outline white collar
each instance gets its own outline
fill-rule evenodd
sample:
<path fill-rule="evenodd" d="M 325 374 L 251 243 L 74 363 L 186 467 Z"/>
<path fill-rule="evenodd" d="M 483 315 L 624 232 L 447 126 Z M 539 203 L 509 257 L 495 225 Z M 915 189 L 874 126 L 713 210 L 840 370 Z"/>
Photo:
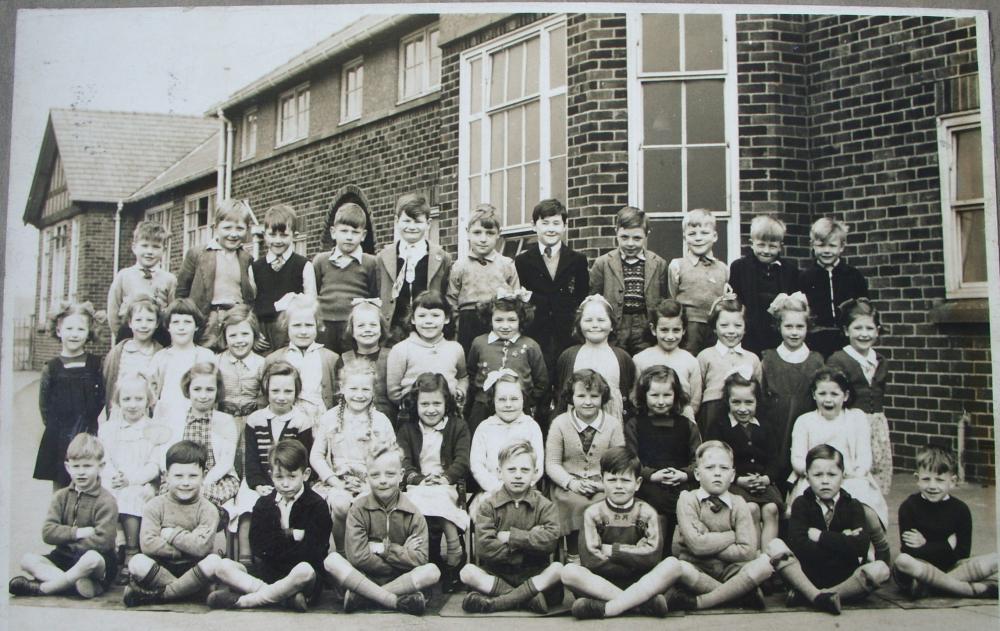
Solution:
<path fill-rule="evenodd" d="M 488 343 L 492 344 L 493 343 L 502 340 L 493 332 L 488 333 Z M 520 337 L 520 333 L 518 333 L 508 340 L 511 344 L 516 343 Z"/>
<path fill-rule="evenodd" d="M 731 509 L 733 508 L 733 502 L 732 497 L 728 490 L 717 496 L 717 497 Z M 694 491 L 694 492 L 697 499 L 702 502 L 709 498 L 712 494 L 700 487 Z"/>
<path fill-rule="evenodd" d="M 740 424 L 730 413 L 729 418 L 732 427 L 736 427 Z M 751 425 L 755 425 L 761 427 L 760 422 L 755 418 L 753 418 L 747 423 Z"/>
<path fill-rule="evenodd" d="M 719 340 L 714 347 L 720 357 L 724 357 L 729 354 L 732 353 L 739 355 L 743 355 L 745 352 L 741 344 L 738 344 L 734 347 L 728 347 Z"/>
<path fill-rule="evenodd" d="M 490 251 L 489 253 L 481 257 L 477 255 L 470 249 L 468 254 L 468 258 L 474 261 L 478 262 L 481 258 L 486 260 L 492 262 L 498 257 L 498 253 L 495 249 Z"/>
<path fill-rule="evenodd" d="M 507 427 L 524 423 L 528 421 L 534 422 L 531 416 L 522 413 L 519 417 L 508 423 L 495 414 L 486 419 L 494 424 L 501 426 Z"/>
<path fill-rule="evenodd" d="M 640 250 L 640 252 L 633 258 L 635 258 L 641 261 L 645 261 L 646 257 L 645 250 Z M 624 253 L 623 254 L 619 248 L 619 253 L 620 257 L 623 262 L 627 263 L 630 257 L 626 257 Z"/>
<path fill-rule="evenodd" d="M 878 363 L 877 357 L 874 349 L 870 349 L 865 355 L 862 355 L 850 345 L 846 345 L 842 350 L 848 355 L 863 365 L 866 364 L 872 367 L 877 367 Z"/>
<path fill-rule="evenodd" d="M 574 410 L 572 414 L 573 423 L 578 433 L 582 432 L 590 426 L 598 432 L 601 432 L 604 424 L 604 412 L 600 411 L 595 419 L 590 423 L 586 423 L 577 417 L 577 416 Z"/>
<path fill-rule="evenodd" d="M 607 497 L 605 499 L 609 507 L 619 511 L 626 511 L 630 510 L 635 505 L 636 499 L 634 495 L 625 504 L 620 505 L 615 503 Z"/>
<path fill-rule="evenodd" d="M 417 260 L 418 260 L 428 253 L 428 241 L 423 239 L 422 240 L 412 244 L 400 238 L 397 242 L 398 253 L 401 258 L 407 258 L 407 256 L 412 256 Z"/>
<path fill-rule="evenodd" d="M 932 502 L 921 492 L 919 493 L 920 497 L 924 500 L 931 503 L 941 503 L 949 500 L 950 498 L 950 494 L 947 494 L 941 498 L 941 499 L 936 502 Z M 136 421 L 138 422 L 136 423 L 140 422 L 142 421 Z"/>
<path fill-rule="evenodd" d="M 340 259 L 345 256 L 355 259 L 359 263 L 363 263 L 363 253 L 361 247 L 359 246 L 350 254 L 346 254 L 341 251 L 338 246 L 333 249 L 329 258 L 330 261 L 335 263 Z"/>
<path fill-rule="evenodd" d="M 289 500 L 285 499 L 285 498 L 281 493 L 276 493 L 275 499 L 275 503 L 279 505 L 285 504 L 290 505 L 296 501 L 303 495 L 305 488 L 305 483 L 300 488 L 298 492 Z"/>
<path fill-rule="evenodd" d="M 804 362 L 808 358 L 810 351 L 808 347 L 804 343 L 797 349 L 793 351 L 788 349 L 783 342 L 775 349 L 780 358 L 788 363 L 797 364 Z"/>
<path fill-rule="evenodd" d="M 235 250 L 229 250 L 220 245 L 217 240 L 213 236 L 205 245 L 205 250 L 213 250 L 235 254 L 242 249 L 242 245 Z"/>
<path fill-rule="evenodd" d="M 444 417 L 439 423 L 434 426 L 428 426 L 421 421 L 418 421 L 422 434 L 426 435 L 435 432 L 442 432 L 446 427 L 448 422 L 448 418 Z"/>
<path fill-rule="evenodd" d="M 324 346 L 316 342 L 312 342 L 304 351 L 294 344 L 290 344 L 288 353 L 294 351 L 304 356 L 313 352 Z"/>
<path fill-rule="evenodd" d="M 282 263 L 286 262 L 290 258 L 291 252 L 291 248 L 288 249 L 286 249 L 284 253 L 280 255 L 276 255 L 270 251 L 267 252 L 265 259 L 268 264 L 272 264 L 279 259 Z"/>
<path fill-rule="evenodd" d="M 704 261 L 712 263 L 716 262 L 716 258 L 711 250 L 710 250 L 703 255 L 697 255 L 692 252 L 685 246 L 685 252 L 684 257 L 693 265 L 697 265 Z"/>
<path fill-rule="evenodd" d="M 551 256 L 556 257 L 559 253 L 562 245 L 561 240 L 549 246 L 544 245 L 541 241 L 538 241 L 537 244 L 540 252 L 544 260 L 545 252 L 545 248 L 550 246 L 551 250 Z"/>
<path fill-rule="evenodd" d="M 825 515 L 829 512 L 834 510 L 836 505 L 839 500 L 840 492 L 839 492 L 831 499 L 833 503 L 833 507 L 829 506 L 822 501 L 818 496 L 815 496 L 816 501 L 821 508 L 823 515 Z"/>

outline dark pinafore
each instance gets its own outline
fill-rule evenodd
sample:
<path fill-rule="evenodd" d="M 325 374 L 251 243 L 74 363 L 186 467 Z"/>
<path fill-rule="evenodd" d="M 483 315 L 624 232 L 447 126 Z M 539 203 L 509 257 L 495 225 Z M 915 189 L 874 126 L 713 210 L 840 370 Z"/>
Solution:
<path fill-rule="evenodd" d="M 55 481 L 64 486 L 69 484 L 69 477 L 64 465 L 66 450 L 71 440 L 79 433 L 98 434 L 98 416 L 104 404 L 105 395 L 100 359 L 87 353 L 83 358 L 84 365 L 66 368 L 66 359 L 58 356 L 49 361 L 43 373 L 39 393 L 39 405 L 45 426 L 39 447 L 33 475 L 34 479 Z M 78 363 L 81 358 L 72 358 L 72 363 Z"/>

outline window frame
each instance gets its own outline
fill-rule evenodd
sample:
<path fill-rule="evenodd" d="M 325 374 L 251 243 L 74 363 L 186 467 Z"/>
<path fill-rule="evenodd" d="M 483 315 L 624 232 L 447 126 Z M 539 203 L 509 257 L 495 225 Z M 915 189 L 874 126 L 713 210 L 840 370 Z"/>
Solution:
<path fill-rule="evenodd" d="M 58 222 L 42 230 L 43 246 L 42 277 L 39 300 L 39 324 L 44 326 L 49 315 L 65 300 L 71 300 L 78 284 L 72 279 L 78 268 L 79 247 L 74 243 L 74 236 L 79 232 L 79 218 Z"/>
<path fill-rule="evenodd" d="M 539 102 L 539 128 L 548 133 L 551 123 L 551 102 L 562 95 L 567 108 L 564 148 L 567 174 L 564 191 L 569 190 L 568 111 L 569 95 L 568 80 L 561 86 L 552 89 L 549 82 L 550 37 L 541 35 L 561 28 L 568 29 L 566 14 L 559 14 L 538 21 L 463 52 L 460 57 L 459 90 L 459 157 L 458 172 L 459 226 L 464 227 L 474 203 L 470 199 L 470 162 L 468 158 L 471 147 L 470 124 L 481 120 L 480 162 L 483 181 L 480 187 L 482 203 L 490 203 L 491 195 L 489 180 L 491 170 L 492 129 L 491 114 L 513 109 L 535 101 Z M 489 89 L 492 72 L 489 61 L 491 54 L 539 36 L 538 96 L 523 96 L 493 107 L 489 105 Z M 552 198 L 551 169 L 551 136 L 544 132 L 539 140 L 539 199 Z M 471 65 L 474 59 L 481 62 L 482 101 L 481 112 L 471 114 Z M 525 222 L 503 226 L 501 233 L 502 239 L 518 239 L 534 235 L 529 209 L 525 208 Z M 468 251 L 467 239 L 458 238 L 458 250 L 460 257 Z"/>
<path fill-rule="evenodd" d="M 183 216 L 184 239 L 182 257 L 192 248 L 207 242 L 212 238 L 216 201 L 216 188 L 211 188 L 184 197 Z M 208 198 L 207 222 L 205 226 L 191 226 L 190 217 L 196 213 L 191 212 L 190 206 L 191 202 L 195 202 L 203 198 Z M 206 231 L 207 237 L 203 240 L 192 239 L 192 235 L 196 235 L 202 230 Z"/>
<path fill-rule="evenodd" d="M 275 149 L 292 144 L 308 137 L 311 105 L 310 82 L 305 82 L 280 94 L 277 100 L 276 117 L 276 132 Z M 295 114 L 293 118 L 295 122 L 295 132 L 291 137 L 284 139 L 285 123 L 283 115 L 283 104 L 290 98 L 295 105 Z M 299 105 L 300 99 L 304 94 L 306 98 L 306 106 L 304 110 L 300 110 Z M 304 116 L 304 124 L 302 119 Z"/>
<path fill-rule="evenodd" d="M 411 32 L 399 40 L 398 51 L 398 88 L 397 105 L 419 98 L 439 90 L 441 86 L 441 58 L 440 47 L 431 46 L 431 34 L 436 33 L 440 36 L 440 22 L 434 22 Z M 417 90 L 412 94 L 406 94 L 406 46 L 417 40 L 423 40 L 421 47 L 423 56 Z M 431 62 L 434 56 L 433 51 L 434 47 L 438 49 L 438 70 L 436 78 L 431 76 Z"/>
<path fill-rule="evenodd" d="M 159 266 L 164 271 L 170 271 L 170 260 L 172 240 L 170 228 L 172 202 L 163 204 L 146 209 L 143 215 L 143 220 L 148 221 L 155 221 L 162 225 L 167 233 L 167 237 L 164 244 L 163 253 Z"/>
<path fill-rule="evenodd" d="M 721 79 L 723 83 L 724 146 L 726 153 L 725 161 L 726 203 L 727 208 L 713 211 L 714 216 L 727 222 L 725 241 L 728 261 L 739 258 L 741 249 L 740 238 L 739 134 L 738 105 L 737 45 L 735 13 L 731 11 L 680 12 L 674 11 L 641 11 L 627 14 L 626 38 L 627 42 L 627 98 L 628 120 L 637 122 L 628 125 L 628 199 L 630 205 L 643 209 L 643 146 L 644 108 L 642 88 L 644 83 L 667 81 L 689 81 L 701 79 Z M 679 14 L 680 52 L 682 60 L 684 53 L 684 19 L 686 15 L 705 14 L 720 15 L 722 24 L 723 68 L 719 71 L 642 71 L 642 15 L 658 13 Z M 652 220 L 682 220 L 685 212 L 665 212 L 651 211 L 646 214 Z M 682 183 L 686 183 L 687 152 L 682 152 Z M 687 186 L 682 186 L 682 206 L 687 207 Z M 686 129 L 686 119 L 682 119 L 682 129 Z M 681 147 L 692 146 L 683 141 Z"/>
<path fill-rule="evenodd" d="M 954 137 L 958 132 L 979 128 L 982 137 L 984 129 L 980 110 L 976 109 L 939 117 L 937 125 L 943 244 L 946 298 L 953 299 L 988 298 L 989 279 L 979 282 L 964 282 L 962 278 L 962 260 L 961 231 L 958 215 L 961 211 L 957 207 L 965 208 L 981 206 L 984 217 L 987 212 L 987 173 L 983 172 L 983 198 L 957 201 L 954 196 L 957 157 L 954 151 Z M 985 152 L 981 151 L 981 165 L 985 167 Z M 988 261 L 985 270 L 988 275 Z"/>
<path fill-rule="evenodd" d="M 359 56 L 343 65 L 341 72 L 341 82 L 340 117 L 339 124 L 344 124 L 358 120 L 362 117 L 363 112 L 364 62 L 363 56 Z M 358 96 L 357 111 L 353 116 L 349 110 L 350 98 L 355 92 Z M 349 91 L 348 84 L 349 74 L 355 72 L 356 80 L 356 86 L 353 91 Z"/>
<path fill-rule="evenodd" d="M 250 159 L 256 156 L 257 148 L 257 139 L 259 128 L 259 113 L 257 107 L 252 107 L 245 111 L 242 118 L 241 137 L 241 161 Z"/>

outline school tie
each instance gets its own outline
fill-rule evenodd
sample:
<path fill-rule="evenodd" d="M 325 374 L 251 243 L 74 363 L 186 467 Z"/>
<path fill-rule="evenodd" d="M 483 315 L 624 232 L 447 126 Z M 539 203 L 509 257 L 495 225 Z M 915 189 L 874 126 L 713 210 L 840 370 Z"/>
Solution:
<path fill-rule="evenodd" d="M 546 259 L 551 259 L 552 257 L 552 246 L 548 245 L 550 246 L 545 246 L 544 251 L 544 255 Z"/>
<path fill-rule="evenodd" d="M 597 432 L 595 428 L 591 426 L 587 426 L 580 434 L 581 441 L 584 453 L 588 453 L 592 445 Z"/>
<path fill-rule="evenodd" d="M 277 257 L 271 262 L 271 267 L 273 271 L 277 272 L 281 270 L 285 262 L 284 257 Z"/>
<path fill-rule="evenodd" d="M 152 269 L 143 267 L 142 266 L 141 270 L 144 279 L 149 280 L 153 279 L 153 273 Z"/>
<path fill-rule="evenodd" d="M 823 501 L 824 505 L 829 509 L 824 513 L 824 520 L 828 529 L 833 519 L 834 515 L 835 502 L 831 501 Z"/>
<path fill-rule="evenodd" d="M 709 495 L 704 501 L 708 502 L 713 513 L 717 513 L 721 511 L 725 506 L 725 502 L 718 496 L 714 495 Z"/>

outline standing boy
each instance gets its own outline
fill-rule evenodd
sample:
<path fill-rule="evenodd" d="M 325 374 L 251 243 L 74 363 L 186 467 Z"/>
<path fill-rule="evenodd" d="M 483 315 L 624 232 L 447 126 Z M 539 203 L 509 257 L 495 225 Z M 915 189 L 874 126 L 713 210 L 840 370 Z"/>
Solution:
<path fill-rule="evenodd" d="M 17 596 L 50 595 L 73 591 L 84 598 L 92 598 L 104 592 L 115 578 L 118 569 L 115 543 L 118 514 L 116 499 L 101 485 L 100 472 L 104 463 L 104 450 L 97 437 L 81 432 L 69 443 L 66 454 L 65 466 L 70 478 L 70 485 L 54 492 L 42 531 L 43 542 L 56 547 L 45 556 L 31 553 L 22 556 L 21 567 L 30 577 L 16 576 L 9 581 L 9 594 Z"/>
<path fill-rule="evenodd" d="M 161 310 L 173 301 L 177 287 L 177 278 L 160 267 L 168 234 L 162 223 L 151 221 L 142 221 L 136 227 L 133 234 L 132 251 L 136 259 L 136 265 L 117 271 L 108 293 L 107 312 L 110 329 L 117 342 L 133 336 L 128 324 L 128 309 L 132 302 L 141 297 L 151 297 Z M 169 344 L 169 337 L 161 326 L 154 334 L 154 339 L 164 346 Z"/>
<path fill-rule="evenodd" d="M 842 258 L 848 232 L 847 224 L 824 216 L 813 223 L 810 230 L 810 237 L 815 262 L 800 273 L 799 286 L 806 295 L 815 323 L 808 333 L 806 343 L 809 348 L 822 354 L 824 359 L 847 344 L 847 340 L 843 332 L 845 324 L 838 312 L 838 306 L 850 299 L 868 296 L 867 281 L 860 271 L 846 263 Z"/>
<path fill-rule="evenodd" d="M 550 561 L 560 535 L 558 517 L 552 503 L 533 486 L 536 470 L 536 454 L 529 441 L 519 440 L 502 447 L 498 459 L 502 487 L 479 502 L 475 522 L 476 547 L 480 566 L 468 564 L 461 569 L 461 581 L 472 589 L 463 602 L 463 610 L 472 613 L 486 613 L 520 608 L 542 614 L 562 602 L 564 596 L 560 580 L 562 563 Z"/>
<path fill-rule="evenodd" d="M 766 349 L 774 349 L 782 340 L 772 317 L 767 310 L 777 295 L 781 293 L 791 294 L 798 289 L 798 269 L 794 264 L 782 260 L 781 256 L 786 229 L 784 222 L 769 215 L 757 215 L 752 219 L 750 227 L 750 253 L 731 263 L 729 274 L 729 282 L 745 310 L 746 331 L 742 343 L 743 348 L 759 355 Z"/>
<path fill-rule="evenodd" d="M 347 322 L 354 298 L 375 298 L 379 296 L 378 264 L 375 256 L 362 252 L 361 245 L 366 235 L 366 213 L 358 204 L 345 203 L 337 211 L 329 233 L 336 244 L 331 252 L 319 252 L 313 261 L 319 308 L 319 317 L 325 328 L 323 345 L 339 355 L 352 348 L 345 336 Z"/>
<path fill-rule="evenodd" d="M 547 199 L 539 202 L 533 209 L 532 219 L 537 238 L 537 247 L 530 247 L 513 259 L 521 285 L 531 292 L 530 303 L 536 308 L 530 325 L 522 332 L 539 343 L 549 374 L 549 383 L 554 383 L 556 362 L 560 354 L 575 343 L 572 334 L 575 312 L 589 291 L 589 275 L 586 257 L 561 242 L 568 225 L 568 211 L 558 199 Z M 550 397 L 542 397 L 534 411 L 534 419 L 543 427 L 547 428 Z"/>
<path fill-rule="evenodd" d="M 293 241 L 295 236 L 296 212 L 291 205 L 279 204 L 268 209 L 264 217 L 264 241 L 268 251 L 264 256 L 253 262 L 251 269 L 253 281 L 256 286 L 256 294 L 253 309 L 259 323 L 261 335 L 268 343 L 268 349 L 274 350 L 287 346 L 289 342 L 287 331 L 277 324 L 278 316 L 287 306 L 291 294 L 303 293 L 312 296 L 316 296 L 316 277 L 311 262 L 293 250 Z"/>
<path fill-rule="evenodd" d="M 234 590 L 217 590 L 208 595 L 207 605 L 212 608 L 250 608 L 280 603 L 291 610 L 305 611 L 308 605 L 317 602 L 323 583 L 316 578 L 323 570 L 323 561 L 328 551 L 332 523 L 326 502 L 305 484 L 311 472 L 308 466 L 308 451 L 296 438 L 279 441 L 269 452 L 274 490 L 257 501 L 253 509 L 250 526 L 250 547 L 257 562 L 254 575 L 249 574 L 241 564 L 229 559 L 220 559 L 215 575 L 218 580 Z"/>
<path fill-rule="evenodd" d="M 182 440 L 172 445 L 166 452 L 166 472 L 164 482 L 168 491 L 149 500 L 144 507 L 140 530 L 141 554 L 134 555 L 128 566 L 131 579 L 123 594 L 123 602 L 128 607 L 156 604 L 186 599 L 207 589 L 218 565 L 219 558 L 211 552 L 220 517 L 219 509 L 201 494 L 206 469 L 207 453 L 204 446 L 189 440 Z"/>
<path fill-rule="evenodd" d="M 709 322 L 712 304 L 724 294 L 728 276 L 727 265 L 713 256 L 712 249 L 718 238 L 715 217 L 707 209 L 693 209 L 685 215 L 682 222 L 683 238 L 686 251 L 682 257 L 675 258 L 670 262 L 668 272 L 669 294 L 683 305 L 687 319 L 687 326 L 683 348 L 696 356 L 704 349 L 716 343 Z"/>
<path fill-rule="evenodd" d="M 657 305 L 667 292 L 667 265 L 664 259 L 646 248 L 649 225 L 644 212 L 637 208 L 625 206 L 616 214 L 616 230 L 617 248 L 598 257 L 590 271 L 590 294 L 602 294 L 609 303 L 618 321 L 616 344 L 633 356 L 653 344 L 649 330 L 648 309 Z"/>
<path fill-rule="evenodd" d="M 191 298 L 198 310 L 208 318 L 200 344 L 217 352 L 222 350 L 222 335 L 219 312 L 227 310 L 236 304 L 253 304 L 255 290 L 250 270 L 253 258 L 243 247 L 249 233 L 251 214 L 249 206 L 243 201 L 230 199 L 219 204 L 215 212 L 214 237 L 203 245 L 191 248 L 186 254 L 178 275 L 176 297 L 181 298 Z"/>

